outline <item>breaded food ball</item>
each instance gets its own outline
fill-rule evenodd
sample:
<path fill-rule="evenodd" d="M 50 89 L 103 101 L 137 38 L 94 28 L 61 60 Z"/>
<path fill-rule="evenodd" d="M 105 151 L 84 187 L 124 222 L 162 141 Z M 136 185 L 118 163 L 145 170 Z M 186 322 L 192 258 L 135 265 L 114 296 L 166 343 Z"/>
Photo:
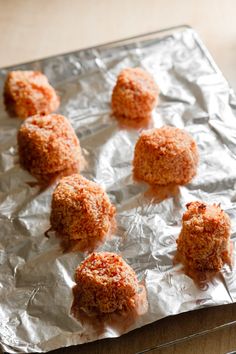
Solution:
<path fill-rule="evenodd" d="M 65 247 L 74 250 L 79 250 L 81 251 L 89 249 L 100 242 L 102 242 L 112 227 L 112 223 L 115 212 L 115 207 L 111 204 L 107 194 L 98 184 L 87 179 L 78 174 L 74 174 L 72 175 L 61 179 L 54 192 L 52 197 L 51 214 L 50 219 L 52 229 L 56 231 L 61 238 Z"/>
<path fill-rule="evenodd" d="M 58 97 L 53 87 L 50 85 L 46 76 L 40 72 L 36 71 L 13 71 L 8 73 L 4 89 L 4 94 L 5 104 L 7 109 L 11 114 L 19 117 L 22 119 L 38 114 L 49 114 L 57 110 L 59 106 L 60 102 Z"/>
<path fill-rule="evenodd" d="M 83 310 L 87 313 L 111 313 L 115 311 L 127 311 L 132 310 L 136 306 L 135 297 L 137 295 L 139 287 L 137 277 L 133 269 L 117 254 L 106 252 L 99 253 L 93 253 L 86 258 L 76 270 L 75 277 L 76 285 L 74 289 L 75 303 L 77 303 L 77 307 Z"/>
<path fill-rule="evenodd" d="M 133 120 L 137 121 L 141 120 L 145 120 L 151 116 L 151 113 L 157 102 L 158 95 L 159 91 L 157 86 L 154 80 L 150 74 L 144 70 L 140 68 L 128 68 L 123 70 L 122 70 L 118 76 L 116 84 L 113 90 L 112 97 L 112 108 L 114 115 L 118 118 Z"/>
<path fill-rule="evenodd" d="M 37 115 L 26 119 L 21 126 L 18 132 L 18 147 L 20 162 L 23 168 L 27 170 L 42 183 L 48 183 L 57 177 L 79 171 L 81 160 L 81 151 L 79 141 L 68 119 L 61 115 L 53 114 L 44 116 Z"/>
<path fill-rule="evenodd" d="M 186 131 L 169 126 L 164 126 L 161 128 L 144 131 L 140 136 L 135 147 L 133 166 L 134 177 L 140 180 L 142 180 L 152 185 L 163 185 L 172 184 L 183 185 L 191 181 L 191 179 L 195 176 L 199 159 L 197 146 L 194 140 Z"/>
<path fill-rule="evenodd" d="M 198 201 L 187 204 L 187 211 L 183 214 L 182 223 L 182 228 L 177 243 L 178 259 L 187 267 L 185 269 L 203 271 L 212 271 L 216 272 L 220 270 L 225 263 L 230 264 L 231 258 L 231 245 L 230 241 L 231 225 L 229 216 L 216 204 L 208 205 Z"/>

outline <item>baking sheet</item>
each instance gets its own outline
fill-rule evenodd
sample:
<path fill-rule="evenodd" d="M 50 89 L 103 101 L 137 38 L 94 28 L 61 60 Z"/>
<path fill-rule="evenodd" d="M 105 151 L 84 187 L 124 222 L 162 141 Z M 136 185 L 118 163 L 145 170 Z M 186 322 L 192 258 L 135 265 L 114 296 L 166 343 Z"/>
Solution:
<path fill-rule="evenodd" d="M 236 228 L 236 194 L 235 190 L 236 174 L 236 100 L 233 92 L 212 59 L 196 33 L 191 28 L 181 28 L 172 32 L 165 32 L 132 41 L 95 48 L 50 58 L 19 66 L 0 70 L 0 85 L 1 93 L 7 71 L 14 69 L 30 69 L 43 71 L 61 96 L 60 112 L 69 118 L 80 140 L 87 166 L 83 172 L 84 176 L 102 185 L 117 208 L 117 231 L 99 250 L 117 252 L 134 268 L 140 281 L 145 282 L 149 306 L 148 312 L 139 318 L 125 332 L 167 316 L 204 307 L 236 302 L 236 288 L 235 269 L 225 266 L 217 276 L 200 289 L 192 280 L 181 272 L 181 265 L 172 266 L 176 248 L 175 240 L 180 231 L 182 214 L 186 203 L 198 199 L 211 203 L 216 202 L 230 215 L 232 223 L 232 239 L 235 244 Z M 41 352 L 103 338 L 120 336 L 123 332 L 112 326 L 106 327 L 102 333 L 90 330 L 70 314 L 75 267 L 84 259 L 84 254 L 62 253 L 59 242 L 53 235 L 48 239 L 43 236 L 49 225 L 51 195 L 55 185 L 42 192 L 28 183 L 35 179 L 19 167 L 15 135 L 21 121 L 7 117 L 2 101 L 0 107 L 0 263 L 0 340 L 2 349 L 10 353 L 21 352 Z M 110 99 L 118 71 L 128 66 L 141 66 L 153 75 L 161 91 L 160 102 L 153 114 L 152 128 L 168 124 L 183 128 L 192 134 L 198 145 L 200 153 L 200 164 L 196 178 L 187 186 L 181 187 L 179 195 L 157 203 L 144 195 L 148 186 L 133 181 L 131 164 L 134 146 L 140 132 L 133 129 L 121 129 L 111 116 Z"/>

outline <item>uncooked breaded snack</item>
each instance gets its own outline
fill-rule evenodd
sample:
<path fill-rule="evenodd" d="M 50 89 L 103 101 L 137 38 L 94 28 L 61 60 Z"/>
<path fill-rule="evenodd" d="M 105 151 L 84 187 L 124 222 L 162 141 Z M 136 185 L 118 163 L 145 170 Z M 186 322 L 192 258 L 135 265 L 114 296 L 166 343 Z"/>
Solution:
<path fill-rule="evenodd" d="M 116 84 L 113 90 L 112 97 L 112 108 L 114 115 L 118 118 L 134 121 L 147 120 L 151 115 L 151 113 L 157 102 L 158 95 L 159 91 L 157 86 L 154 80 L 150 74 L 144 70 L 140 68 L 128 68 L 123 70 L 122 70 L 118 76 Z"/>
<path fill-rule="evenodd" d="M 111 313 L 117 311 L 130 311 L 136 307 L 135 297 L 138 293 L 139 287 L 137 277 L 133 269 L 117 254 L 106 252 L 99 253 L 93 253 L 84 260 L 76 270 L 75 278 L 76 284 L 74 290 L 75 302 L 77 303 L 77 307 L 88 313 Z"/>
<path fill-rule="evenodd" d="M 210 271 L 218 272 L 225 263 L 231 264 L 231 245 L 230 241 L 231 225 L 229 216 L 217 204 L 210 205 L 197 201 L 187 204 L 187 211 L 183 214 L 182 223 L 182 228 L 177 243 L 178 258 L 185 266 L 187 270 Z"/>
<path fill-rule="evenodd" d="M 100 242 L 102 242 L 111 229 L 114 215 L 115 213 L 115 208 L 111 203 L 105 191 L 97 183 L 90 181 L 78 174 L 75 174 L 61 179 L 54 192 L 52 197 L 51 214 L 50 219 L 52 229 L 56 231 L 61 238 L 65 247 L 69 249 L 83 251 L 91 248 Z"/>
<path fill-rule="evenodd" d="M 137 179 L 142 180 L 152 185 L 166 185 L 171 183 L 179 185 L 183 185 L 191 181 L 191 179 L 195 176 L 199 159 L 197 146 L 194 140 L 186 131 L 169 126 L 164 126 L 161 128 L 144 131 L 140 136 L 135 147 L 133 166 L 134 177 Z"/>
<path fill-rule="evenodd" d="M 6 107 L 10 114 L 20 117 L 22 119 L 38 114 L 49 114 L 57 110 L 59 106 L 60 102 L 58 97 L 53 87 L 50 85 L 46 76 L 40 72 L 36 71 L 13 71 L 8 73 L 4 89 L 4 95 L 5 103 Z"/>
<path fill-rule="evenodd" d="M 48 183 L 53 180 L 58 176 L 66 175 L 79 171 L 81 162 L 81 151 L 79 141 L 68 119 L 61 115 L 52 114 L 50 115 L 42 116 L 38 115 L 28 118 L 23 122 L 18 132 L 18 147 L 20 162 L 23 168 L 27 170 L 42 183 Z"/>

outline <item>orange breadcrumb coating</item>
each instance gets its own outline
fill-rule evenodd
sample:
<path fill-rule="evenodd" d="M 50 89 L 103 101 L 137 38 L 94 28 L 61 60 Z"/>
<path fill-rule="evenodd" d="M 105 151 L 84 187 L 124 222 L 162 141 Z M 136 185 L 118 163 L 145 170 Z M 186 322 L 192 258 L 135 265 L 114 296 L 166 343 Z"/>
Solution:
<path fill-rule="evenodd" d="M 86 258 L 76 270 L 75 279 L 77 284 L 74 289 L 75 300 L 78 307 L 88 313 L 111 313 L 115 311 L 130 311 L 136 306 L 135 297 L 137 295 L 139 288 L 137 277 L 134 271 L 122 258 L 122 257 L 113 253 L 105 252 L 100 253 L 92 253 Z"/>
<path fill-rule="evenodd" d="M 44 116 L 37 115 L 26 119 L 18 131 L 18 147 L 20 162 L 23 168 L 27 170 L 41 182 L 46 183 L 50 182 L 58 176 L 62 176 L 79 170 L 81 158 L 81 153 L 79 141 L 68 119 L 61 115 L 52 114 Z"/>
<path fill-rule="evenodd" d="M 53 87 L 50 85 L 46 76 L 40 72 L 36 71 L 13 71 L 9 72 L 5 83 L 4 92 L 5 105 L 10 113 L 24 119 L 30 116 L 38 114 L 49 114 L 57 110 L 59 106 L 60 102 L 58 97 Z"/>
<path fill-rule="evenodd" d="M 115 208 L 111 203 L 105 191 L 99 185 L 94 182 L 90 181 L 78 174 L 75 174 L 61 179 L 54 192 L 52 198 L 52 206 L 50 218 L 52 229 L 56 231 L 62 239 L 66 248 L 71 248 L 74 250 L 85 250 L 102 241 L 111 229 L 113 219 L 115 212 Z"/>
<path fill-rule="evenodd" d="M 219 271 L 225 263 L 231 264 L 231 245 L 230 241 L 231 225 L 229 217 L 217 204 L 209 205 L 198 201 L 187 204 L 187 211 L 183 214 L 182 223 L 182 229 L 177 242 L 178 259 L 186 266 L 186 269 L 202 271 Z"/>
<path fill-rule="evenodd" d="M 147 72 L 140 68 L 129 68 L 122 70 L 118 76 L 116 84 L 113 90 L 112 97 L 112 109 L 114 114 L 117 118 L 135 120 L 147 120 L 151 115 L 151 113 L 157 102 L 158 95 L 159 91 L 157 86 L 151 75 Z"/>
<path fill-rule="evenodd" d="M 195 176 L 198 163 L 198 152 L 196 144 L 192 137 L 185 131 L 180 129 L 168 126 L 164 126 L 161 128 L 144 131 L 140 136 L 135 147 L 133 166 L 134 177 L 144 181 L 152 185 L 166 185 L 172 183 L 180 185 L 183 185 L 189 182 Z"/>

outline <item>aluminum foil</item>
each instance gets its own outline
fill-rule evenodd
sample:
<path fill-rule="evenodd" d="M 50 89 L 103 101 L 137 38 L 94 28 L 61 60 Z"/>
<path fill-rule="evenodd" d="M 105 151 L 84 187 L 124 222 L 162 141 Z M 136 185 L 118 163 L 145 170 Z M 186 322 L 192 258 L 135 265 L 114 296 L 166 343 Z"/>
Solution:
<path fill-rule="evenodd" d="M 128 331 L 167 316 L 204 307 L 236 302 L 236 269 L 225 266 L 215 278 L 200 288 L 180 270 L 180 265 L 173 266 L 173 260 L 176 250 L 176 241 L 181 225 L 181 219 L 186 203 L 198 199 L 211 203 L 216 202 L 229 214 L 232 222 L 232 241 L 236 239 L 236 99 L 231 89 L 195 32 L 188 28 L 181 28 L 175 31 L 137 38 L 127 44 L 121 43 L 80 51 L 10 68 L 0 70 L 0 85 L 1 92 L 8 69 L 31 69 L 43 71 L 61 96 L 60 112 L 69 118 L 79 138 L 87 164 L 82 174 L 102 185 L 117 208 L 117 233 L 98 249 L 120 253 L 135 270 L 140 281 L 145 283 L 149 305 L 148 312 L 135 321 Z M 54 185 L 43 192 L 29 184 L 35 179 L 19 167 L 16 142 L 16 133 L 21 121 L 7 117 L 2 101 L 0 107 L 0 210 L 0 338 L 2 349 L 8 352 L 40 352 L 108 337 L 118 337 L 124 332 L 107 326 L 101 334 L 90 330 L 70 314 L 75 269 L 85 256 L 79 253 L 63 253 L 56 237 L 45 238 L 44 233 L 49 227 L 50 202 Z M 200 164 L 196 178 L 189 185 L 180 188 L 180 194 L 159 203 L 145 196 L 147 185 L 132 181 L 132 162 L 134 146 L 140 132 L 134 129 L 121 129 L 111 116 L 110 97 L 117 75 L 121 69 L 129 66 L 141 66 L 153 75 L 161 90 L 160 101 L 153 114 L 152 127 L 159 127 L 166 124 L 184 128 L 192 134 L 198 145 L 200 153 Z"/>

